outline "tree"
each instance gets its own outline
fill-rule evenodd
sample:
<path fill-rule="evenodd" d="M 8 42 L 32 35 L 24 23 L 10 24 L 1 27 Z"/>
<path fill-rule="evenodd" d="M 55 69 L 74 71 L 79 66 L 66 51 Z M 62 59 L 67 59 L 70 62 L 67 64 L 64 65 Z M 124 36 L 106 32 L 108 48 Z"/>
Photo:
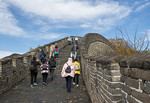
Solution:
<path fill-rule="evenodd" d="M 122 29 L 117 27 L 117 30 L 121 35 L 122 36 L 121 39 L 118 39 L 116 35 L 116 43 L 112 43 L 112 45 L 113 45 L 116 52 L 116 53 L 120 55 L 120 54 L 123 55 L 131 55 L 138 52 L 148 52 L 149 50 L 149 44 L 148 33 L 147 33 L 144 35 L 139 35 L 138 32 L 138 25 L 137 28 L 135 30 L 133 37 L 129 36 L 128 31 L 126 29 L 122 30 Z M 120 40 L 120 42 L 117 41 Z"/>
<path fill-rule="evenodd" d="M 140 52 L 144 51 L 148 51 L 149 47 L 149 40 L 147 32 L 145 35 L 139 35 L 138 32 L 138 25 L 137 28 L 136 28 L 133 36 L 133 40 L 131 37 L 130 38 L 128 32 L 125 28 L 124 31 L 126 32 L 123 32 L 123 30 L 119 28 L 117 28 L 117 29 L 122 36 L 122 38 L 125 43 L 128 47 L 130 50 L 131 48 L 131 52 L 132 51 L 131 47 L 132 48 L 137 51 Z"/>
<path fill-rule="evenodd" d="M 29 52 L 30 50 L 30 52 L 34 50 L 31 46 Z"/>

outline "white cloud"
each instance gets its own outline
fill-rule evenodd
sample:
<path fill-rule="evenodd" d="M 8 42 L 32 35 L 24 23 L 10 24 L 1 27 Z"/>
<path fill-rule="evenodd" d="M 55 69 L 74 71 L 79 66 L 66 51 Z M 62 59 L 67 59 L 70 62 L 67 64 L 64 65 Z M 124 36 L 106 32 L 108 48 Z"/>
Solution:
<path fill-rule="evenodd" d="M 150 5 L 150 3 L 148 2 L 144 4 L 139 6 L 140 7 L 137 7 L 135 11 L 137 12 L 142 10 L 148 6 Z"/>
<path fill-rule="evenodd" d="M 147 35 L 150 36 L 150 29 L 148 30 L 147 31 Z"/>
<path fill-rule="evenodd" d="M 8 9 L 8 5 L 5 3 L 1 1 L 3 0 L 0 0 L 0 33 L 3 34 L 15 36 L 21 36 L 25 35 L 25 33 L 22 28 L 21 29 L 18 25 L 17 27 L 17 21 L 12 14 Z"/>
<path fill-rule="evenodd" d="M 27 17 L 29 14 L 30 20 L 32 17 L 32 23 L 36 24 L 37 26 L 41 26 L 40 29 L 36 32 L 42 33 L 47 35 L 43 36 L 45 35 L 40 36 L 41 38 L 45 39 L 53 37 L 53 34 L 48 34 L 48 35 L 45 33 L 53 29 L 73 28 L 81 28 L 79 27 L 93 31 L 95 30 L 100 31 L 98 30 L 106 31 L 118 21 L 129 15 L 132 9 L 128 7 L 123 5 L 119 4 L 119 2 L 112 1 L 102 0 L 91 1 L 81 0 L 36 0 L 36 2 L 33 0 L 8 0 L 6 1 L 2 0 L 8 5 L 13 5 L 24 11 Z M 4 9 L 8 11 L 7 12 L 11 16 L 10 20 L 14 22 L 9 22 L 10 26 L 15 28 L 11 30 L 7 28 L 1 30 L 5 30 L 6 34 L 7 32 L 11 35 L 16 35 L 25 34 L 23 29 L 17 26 L 17 22 L 11 13 L 8 9 L 6 5 Z M 31 35 L 27 37 L 34 38 Z M 30 34 L 29 31 L 25 31 L 29 34 Z M 43 18 L 38 20 L 37 18 Z M 7 13 L 5 12 L 4 12 L 5 15 Z M 46 22 L 49 21 L 50 23 Z M 51 37 L 49 36 L 52 35 Z"/>
<path fill-rule="evenodd" d="M 51 20 L 56 21 L 78 21 L 93 20 L 93 19 L 109 17 L 116 15 L 118 19 L 120 19 L 128 15 L 130 12 L 131 11 L 129 7 L 119 5 L 119 3 L 117 2 L 110 1 L 110 2 L 100 1 L 95 5 L 89 4 L 92 3 L 87 1 L 71 0 L 36 0 L 36 2 L 33 0 L 7 0 L 11 3 L 25 11 L 25 12 L 34 14 L 40 16 L 45 17 Z"/>
<path fill-rule="evenodd" d="M 85 28 L 89 28 L 90 26 L 90 24 L 81 24 L 80 27 Z"/>
<path fill-rule="evenodd" d="M 35 36 L 30 37 L 33 38 L 35 40 L 51 40 L 56 39 L 63 38 L 64 34 L 58 34 L 54 33 L 51 33 L 47 34 L 39 34 Z"/>

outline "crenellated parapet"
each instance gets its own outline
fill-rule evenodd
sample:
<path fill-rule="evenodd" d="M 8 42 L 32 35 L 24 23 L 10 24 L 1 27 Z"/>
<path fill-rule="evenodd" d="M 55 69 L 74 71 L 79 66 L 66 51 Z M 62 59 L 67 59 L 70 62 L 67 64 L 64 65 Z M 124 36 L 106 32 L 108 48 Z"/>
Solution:
<path fill-rule="evenodd" d="M 138 53 L 123 59 L 119 62 L 120 66 L 120 70 L 122 75 L 121 77 L 122 91 L 122 95 L 124 102 L 135 103 L 149 103 L 150 99 L 150 55 L 148 52 L 147 54 L 143 53 Z"/>
<path fill-rule="evenodd" d="M 115 55 L 115 54 L 111 48 L 112 48 L 109 42 L 103 37 L 98 34 L 90 33 L 92 34 L 88 34 L 82 39 L 83 41 L 81 44 L 81 55 L 81 59 L 82 73 L 84 81 L 91 99 L 93 103 L 149 103 L 150 99 L 150 69 L 150 55 L 148 52 L 147 54 L 143 53 L 134 54 L 134 55 L 126 57 L 127 56 Z M 109 49 L 110 53 L 104 51 Z"/>

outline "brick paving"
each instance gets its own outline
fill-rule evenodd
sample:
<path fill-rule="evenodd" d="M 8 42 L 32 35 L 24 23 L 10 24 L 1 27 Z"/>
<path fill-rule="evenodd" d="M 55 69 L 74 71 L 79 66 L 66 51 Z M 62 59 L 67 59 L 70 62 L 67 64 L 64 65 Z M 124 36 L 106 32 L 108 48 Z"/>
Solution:
<path fill-rule="evenodd" d="M 90 99 L 87 92 L 82 79 L 82 75 L 80 75 L 79 80 L 80 80 L 79 87 L 72 85 L 72 90 L 70 94 L 67 94 L 65 84 L 66 83 L 64 78 L 60 77 L 62 76 L 60 75 L 63 64 L 66 62 L 68 57 L 69 57 L 71 49 L 71 46 L 67 46 L 62 50 L 60 52 L 59 57 L 60 58 L 56 59 L 57 63 L 57 68 L 54 73 L 54 81 L 50 82 L 44 87 L 42 85 L 42 76 L 39 69 L 37 81 L 38 81 L 38 86 L 34 86 L 32 89 L 30 86 L 30 77 L 28 77 L 24 80 L 20 84 L 16 86 L 11 90 L 0 97 L 0 103 L 91 103 Z M 49 80 L 49 75 L 48 77 L 48 82 Z"/>

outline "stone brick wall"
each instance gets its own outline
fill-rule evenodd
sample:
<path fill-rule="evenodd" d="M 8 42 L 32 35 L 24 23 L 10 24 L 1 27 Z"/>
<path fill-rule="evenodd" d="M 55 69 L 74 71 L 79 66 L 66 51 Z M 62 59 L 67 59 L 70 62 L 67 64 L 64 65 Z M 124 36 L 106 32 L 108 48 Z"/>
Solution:
<path fill-rule="evenodd" d="M 150 54 L 135 54 L 135 55 L 125 58 L 119 62 L 121 67 L 120 69 L 122 76 L 121 75 L 122 92 L 123 99 L 125 103 L 149 103 L 150 101 Z"/>
<path fill-rule="evenodd" d="M 47 56 L 49 56 L 49 48 L 52 43 L 45 45 L 36 49 L 31 52 L 26 53 L 20 56 L 18 56 L 10 58 L 1 59 L 0 62 L 0 94 L 1 94 L 7 91 L 14 86 L 20 82 L 24 79 L 25 79 L 25 77 L 29 75 L 29 73 L 28 66 L 30 65 L 32 57 L 35 56 L 38 58 L 39 58 L 39 48 L 43 48 Z M 57 44 L 61 52 L 61 49 L 67 45 L 67 38 L 65 38 L 54 42 L 53 43 Z"/>
<path fill-rule="evenodd" d="M 109 55 L 105 54 L 101 56 L 102 55 L 97 55 L 97 56 L 88 54 L 88 50 L 90 45 L 96 42 L 94 40 L 89 42 L 88 44 L 86 38 L 91 38 L 91 33 L 89 37 L 88 37 L 88 33 L 82 40 L 81 48 L 81 61 L 82 73 L 84 81 L 91 99 L 93 103 L 149 103 L 150 99 L 150 54 L 146 54 L 142 53 L 136 54 L 133 55 L 128 57 L 122 56 Z M 94 49 L 95 50 L 96 50 L 94 46 L 91 47 L 94 48 L 90 50 L 91 52 L 95 53 Z M 108 46 L 105 46 L 106 48 L 110 45 L 105 44 Z M 96 37 L 97 33 L 96 35 L 93 37 Z"/>
<path fill-rule="evenodd" d="M 105 41 L 104 37 L 100 36 L 97 34 L 88 34 L 82 39 L 81 50 L 81 59 L 82 73 L 85 84 L 89 94 L 93 103 L 121 103 L 122 101 L 122 97 L 120 79 L 121 75 L 120 72 L 120 68 L 118 62 L 122 57 L 118 56 L 110 56 L 110 53 L 108 56 L 108 53 L 103 50 L 101 50 L 100 46 L 104 49 L 106 50 L 111 48 L 111 44 L 110 46 L 108 41 L 108 44 L 106 39 Z M 91 38 L 92 35 L 97 40 L 88 41 L 87 38 Z M 99 52 L 102 55 L 94 55 L 96 54 L 95 50 L 97 50 L 100 49 Z M 104 40 L 102 41 L 103 38 Z M 98 39 L 99 37 L 99 41 Z M 90 54 L 89 52 L 90 50 Z"/>
<path fill-rule="evenodd" d="M 89 56 L 96 56 L 97 55 L 102 56 L 112 54 L 113 50 L 111 47 L 104 43 L 100 42 L 96 41 L 98 42 L 94 42 L 89 45 L 88 50 L 89 51 L 87 51 Z"/>

